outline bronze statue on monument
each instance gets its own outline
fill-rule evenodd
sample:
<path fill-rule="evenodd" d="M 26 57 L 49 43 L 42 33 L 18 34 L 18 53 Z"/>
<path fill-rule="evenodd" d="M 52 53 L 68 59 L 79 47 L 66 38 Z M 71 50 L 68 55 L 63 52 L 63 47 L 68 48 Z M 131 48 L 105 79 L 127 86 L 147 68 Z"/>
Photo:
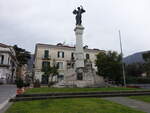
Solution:
<path fill-rule="evenodd" d="M 85 11 L 81 5 L 80 7 L 79 7 L 73 11 L 73 14 L 76 15 L 76 25 L 81 25 L 82 23 L 82 13 L 86 12 Z"/>

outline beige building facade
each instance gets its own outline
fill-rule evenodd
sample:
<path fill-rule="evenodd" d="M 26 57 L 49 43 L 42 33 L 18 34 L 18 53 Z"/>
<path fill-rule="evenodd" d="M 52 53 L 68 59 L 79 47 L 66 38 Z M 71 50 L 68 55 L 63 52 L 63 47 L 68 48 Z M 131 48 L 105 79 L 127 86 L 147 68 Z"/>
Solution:
<path fill-rule="evenodd" d="M 57 63 L 59 73 L 60 74 L 55 77 L 54 76 L 54 80 L 59 81 L 57 82 L 65 80 L 65 76 L 68 69 L 71 68 L 75 68 L 75 47 L 72 47 L 60 44 L 55 45 L 41 44 L 36 44 L 35 53 L 34 71 L 35 79 L 39 79 L 41 83 L 42 81 L 43 83 L 43 72 L 41 71 L 43 66 L 45 65 L 49 65 L 53 66 L 55 62 L 56 65 Z M 96 56 L 102 50 L 94 49 L 88 49 L 88 48 L 86 45 L 84 48 L 84 58 L 85 60 L 89 60 L 91 62 L 92 68 L 96 70 L 95 64 Z"/>

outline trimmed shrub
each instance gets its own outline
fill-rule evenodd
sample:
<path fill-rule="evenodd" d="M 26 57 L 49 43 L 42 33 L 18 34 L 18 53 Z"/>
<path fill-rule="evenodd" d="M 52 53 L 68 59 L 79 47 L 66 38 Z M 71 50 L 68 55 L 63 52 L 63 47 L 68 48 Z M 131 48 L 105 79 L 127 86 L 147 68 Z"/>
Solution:
<path fill-rule="evenodd" d="M 30 85 L 30 83 L 25 82 L 24 85 L 24 87 L 29 87 Z"/>
<path fill-rule="evenodd" d="M 22 78 L 21 80 L 21 78 L 17 78 L 15 82 L 18 89 L 19 87 L 20 89 L 25 86 L 24 85 Z"/>
<path fill-rule="evenodd" d="M 142 78 L 144 77 L 135 77 L 127 76 L 126 79 L 128 84 L 150 84 L 150 77 Z"/>

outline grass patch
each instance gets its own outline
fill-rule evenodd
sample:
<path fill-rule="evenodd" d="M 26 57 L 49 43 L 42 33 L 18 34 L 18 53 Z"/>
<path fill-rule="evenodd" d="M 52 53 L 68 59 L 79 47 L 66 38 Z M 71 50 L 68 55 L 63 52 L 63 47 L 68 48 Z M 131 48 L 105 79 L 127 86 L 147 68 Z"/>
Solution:
<path fill-rule="evenodd" d="M 43 93 L 58 92 L 91 92 L 106 91 L 117 91 L 132 90 L 140 90 L 136 88 L 125 88 L 121 87 L 111 88 L 49 88 L 45 87 L 43 88 L 35 88 L 29 89 L 24 93 L 26 94 L 39 93 Z"/>
<path fill-rule="evenodd" d="M 145 112 L 138 111 L 128 107 L 118 104 L 105 100 L 98 98 L 80 98 L 76 99 L 54 99 L 44 100 L 20 102 L 16 102 L 5 112 L 8 113 L 143 113 Z"/>
<path fill-rule="evenodd" d="M 150 96 L 130 96 L 129 98 L 138 100 L 150 103 Z"/>

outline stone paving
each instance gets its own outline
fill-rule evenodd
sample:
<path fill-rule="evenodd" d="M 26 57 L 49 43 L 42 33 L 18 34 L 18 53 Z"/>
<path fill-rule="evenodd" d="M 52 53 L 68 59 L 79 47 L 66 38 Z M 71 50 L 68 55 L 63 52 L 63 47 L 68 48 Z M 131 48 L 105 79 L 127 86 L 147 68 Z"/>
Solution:
<path fill-rule="evenodd" d="M 15 96 L 16 92 L 16 86 L 14 85 L 0 85 L 0 113 L 2 113 L 3 110 L 2 109 L 7 105 L 10 98 L 14 96 Z"/>
<path fill-rule="evenodd" d="M 146 102 L 139 101 L 132 99 L 131 99 L 127 97 L 106 97 L 108 98 L 104 98 L 104 99 L 115 102 L 119 104 L 121 104 L 135 109 L 148 113 L 150 113 L 150 103 L 146 103 Z"/>

